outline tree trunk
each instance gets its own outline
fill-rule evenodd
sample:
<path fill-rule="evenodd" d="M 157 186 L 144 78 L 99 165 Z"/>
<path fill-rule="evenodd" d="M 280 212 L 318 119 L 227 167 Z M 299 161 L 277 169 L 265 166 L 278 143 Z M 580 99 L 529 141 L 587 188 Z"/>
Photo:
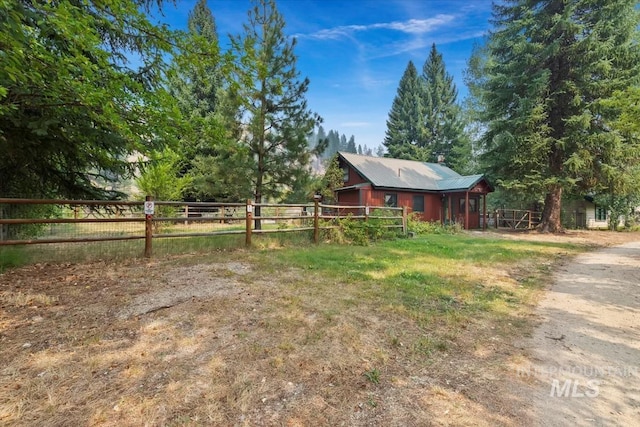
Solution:
<path fill-rule="evenodd" d="M 546 195 L 544 205 L 541 222 L 538 228 L 541 232 L 547 232 L 556 233 L 562 231 L 561 220 L 561 210 L 562 188 L 560 184 L 555 184 Z"/>
<path fill-rule="evenodd" d="M 261 221 L 259 218 L 261 216 L 261 206 L 257 205 L 255 206 L 254 207 L 254 216 L 258 218 L 254 220 L 254 229 L 257 230 L 261 230 Z M 261 194 L 256 193 L 255 196 L 255 203 L 258 204 L 262 203 L 262 198 Z"/>

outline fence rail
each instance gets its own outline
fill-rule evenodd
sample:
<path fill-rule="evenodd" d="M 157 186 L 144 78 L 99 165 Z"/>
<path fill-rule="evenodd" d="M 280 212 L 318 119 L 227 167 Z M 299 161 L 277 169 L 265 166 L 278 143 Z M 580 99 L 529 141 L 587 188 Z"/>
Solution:
<path fill-rule="evenodd" d="M 313 241 L 319 243 L 320 231 L 336 227 L 336 221 L 346 217 L 367 222 L 372 217 L 388 221 L 383 227 L 402 229 L 406 233 L 407 215 L 406 209 L 401 208 L 331 205 L 324 205 L 316 201 L 312 204 L 283 204 L 255 203 L 250 200 L 244 203 L 183 202 L 173 201 L 116 201 L 14 199 L 0 198 L 0 247 L 43 244 L 122 241 L 127 240 L 144 240 L 144 256 L 152 256 L 153 240 L 192 237 L 211 237 L 227 235 L 244 235 L 246 245 L 250 247 L 253 234 L 300 232 L 313 232 Z"/>
<path fill-rule="evenodd" d="M 528 210 L 504 209 L 499 209 L 495 211 L 494 222 L 496 228 L 525 229 L 532 229 L 538 226 L 541 221 L 541 212 L 537 212 Z"/>

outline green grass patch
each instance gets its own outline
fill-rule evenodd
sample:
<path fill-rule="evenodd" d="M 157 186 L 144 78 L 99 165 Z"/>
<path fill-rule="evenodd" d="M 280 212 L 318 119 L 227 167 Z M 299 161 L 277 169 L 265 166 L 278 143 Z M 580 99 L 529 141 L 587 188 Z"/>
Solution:
<path fill-rule="evenodd" d="M 17 247 L 10 246 L 6 247 L 0 247 L 0 273 L 7 269 L 22 266 L 27 264 L 31 262 L 31 258 L 25 247 Z"/>
<path fill-rule="evenodd" d="M 461 233 L 429 235 L 422 237 L 379 242 L 369 246 L 338 245 L 332 244 L 251 251 L 247 255 L 266 274 L 291 268 L 300 269 L 308 278 L 303 285 L 332 291 L 343 310 L 361 306 L 368 306 L 410 319 L 430 334 L 409 345 L 418 354 L 432 354 L 439 351 L 448 351 L 449 335 L 459 326 L 487 317 L 493 320 L 509 319 L 546 283 L 551 263 L 562 254 L 575 254 L 584 250 L 583 246 L 573 244 L 552 242 L 537 242 L 486 238 Z"/>

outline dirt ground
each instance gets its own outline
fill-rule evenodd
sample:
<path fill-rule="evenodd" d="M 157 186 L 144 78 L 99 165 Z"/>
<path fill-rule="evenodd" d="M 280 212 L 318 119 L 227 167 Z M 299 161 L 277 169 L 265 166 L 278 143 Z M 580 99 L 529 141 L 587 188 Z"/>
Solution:
<path fill-rule="evenodd" d="M 328 291 L 335 283 L 305 287 L 310 276 L 294 269 L 269 273 L 268 278 L 242 259 L 242 251 L 221 254 L 218 261 L 199 262 L 193 255 L 162 260 L 51 265 L 43 264 L 11 270 L 0 275 L 0 424 L 37 426 L 96 425 L 179 425 L 252 426 L 355 425 L 359 426 L 452 425 L 563 425 L 543 419 L 544 393 L 549 391 L 549 379 L 519 375 L 523 368 L 555 364 L 632 366 L 633 360 L 597 350 L 602 359 L 553 360 L 563 344 L 583 354 L 570 333 L 593 335 L 579 326 L 585 317 L 542 303 L 540 314 L 530 322 L 540 324 L 529 341 L 517 342 L 501 333 L 501 326 L 479 322 L 461 326 L 452 341 L 462 343 L 420 360 L 402 342 L 417 326 L 386 307 L 358 307 L 356 293 Z M 574 232 L 555 236 L 533 233 L 499 234 L 504 238 L 582 242 L 598 247 L 613 246 L 640 239 L 632 233 Z M 621 300 L 606 303 L 607 308 L 619 314 L 626 309 L 637 316 L 639 300 L 620 296 Z M 622 279 L 628 286 L 638 284 L 636 264 L 627 269 L 632 276 Z M 620 329 L 637 343 L 637 317 L 634 326 Z M 579 308 L 566 299 L 567 307 L 601 314 L 600 306 Z M 638 402 L 636 397 L 620 397 L 630 408 Z M 619 401 L 603 384 L 600 395 Z M 637 361 L 638 344 L 626 344 Z M 597 332 L 604 333 L 621 326 L 614 323 Z M 624 408 L 623 417 L 638 415 Z M 546 336 L 545 322 L 552 327 Z M 629 390 L 620 385 L 620 394 Z M 589 405 L 595 399 L 582 399 Z"/>
<path fill-rule="evenodd" d="M 529 384 L 519 392 L 532 396 L 531 418 L 536 425 L 547 426 L 565 425 L 580 426 L 631 426 L 640 423 L 640 241 L 599 250 L 580 255 L 557 270 L 552 287 L 546 293 L 538 308 L 539 323 L 532 337 L 522 343 L 527 359 L 514 367 L 519 377 Z"/>

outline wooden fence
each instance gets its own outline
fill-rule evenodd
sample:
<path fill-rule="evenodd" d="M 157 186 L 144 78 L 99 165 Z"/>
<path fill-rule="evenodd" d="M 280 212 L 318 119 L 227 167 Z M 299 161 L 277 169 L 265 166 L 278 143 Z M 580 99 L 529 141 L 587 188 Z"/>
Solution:
<path fill-rule="evenodd" d="M 539 225 L 541 220 L 541 214 L 542 213 L 528 210 L 502 209 L 497 209 L 494 214 L 494 220 L 495 228 L 526 229 L 532 229 Z"/>
<path fill-rule="evenodd" d="M 148 196 L 146 201 L 49 200 L 0 198 L 0 246 L 25 245 L 55 243 L 101 242 L 145 239 L 144 256 L 152 256 L 154 239 L 232 235 L 244 235 L 246 247 L 251 245 L 253 235 L 269 233 L 300 232 L 312 232 L 314 243 L 319 243 L 321 230 L 337 228 L 337 220 L 345 218 L 366 221 L 373 217 L 387 221 L 384 227 L 401 229 L 406 234 L 407 218 L 407 208 L 330 205 L 324 205 L 317 200 L 312 204 L 279 204 L 255 203 L 250 200 L 244 203 L 228 203 L 153 201 Z M 65 227 L 74 227 L 75 231 L 70 235 L 60 231 Z"/>

